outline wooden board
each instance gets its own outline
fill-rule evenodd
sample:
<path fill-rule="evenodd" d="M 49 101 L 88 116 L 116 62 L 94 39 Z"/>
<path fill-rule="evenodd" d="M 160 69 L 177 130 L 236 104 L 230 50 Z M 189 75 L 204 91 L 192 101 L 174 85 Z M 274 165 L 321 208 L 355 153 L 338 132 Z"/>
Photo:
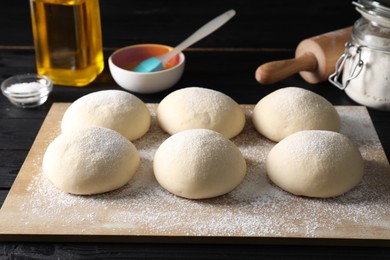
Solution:
<path fill-rule="evenodd" d="M 247 175 L 243 183 L 230 193 L 213 199 L 201 200 L 189 200 L 177 197 L 169 193 L 159 186 L 153 175 L 152 166 L 153 154 L 158 147 L 168 136 L 157 125 L 155 119 L 155 104 L 148 104 L 152 117 L 152 127 L 145 136 L 134 142 L 141 155 L 141 165 L 134 178 L 124 187 L 118 190 L 104 194 L 92 196 L 75 196 L 64 193 L 55 188 L 42 174 L 41 167 L 42 158 L 48 145 L 60 132 L 60 123 L 64 112 L 69 104 L 59 103 L 53 105 L 0 211 L 0 240 L 90 241 L 165 242 L 244 243 L 274 243 L 337 244 L 344 243 L 390 245 L 390 167 L 366 109 L 362 107 L 336 107 L 341 117 L 342 123 L 341 132 L 351 138 L 359 147 L 365 161 L 365 175 L 361 183 L 345 195 L 329 199 L 313 199 L 293 196 L 270 183 L 265 173 L 265 157 L 274 144 L 256 132 L 250 121 L 253 105 L 243 105 L 247 119 L 247 123 L 242 133 L 232 140 L 240 149 L 246 159 L 248 168 Z"/>

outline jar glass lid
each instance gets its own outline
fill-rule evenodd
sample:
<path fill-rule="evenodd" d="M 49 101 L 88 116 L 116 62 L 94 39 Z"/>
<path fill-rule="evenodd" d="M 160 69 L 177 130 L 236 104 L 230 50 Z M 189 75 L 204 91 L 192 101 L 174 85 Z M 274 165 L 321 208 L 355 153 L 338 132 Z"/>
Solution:
<path fill-rule="evenodd" d="M 390 19 L 390 0 L 379 0 L 375 1 L 369 0 L 357 0 L 359 1 L 355 1 L 351 2 L 356 6 L 357 6 L 357 10 L 361 13 L 365 13 L 373 16 L 386 18 Z"/>

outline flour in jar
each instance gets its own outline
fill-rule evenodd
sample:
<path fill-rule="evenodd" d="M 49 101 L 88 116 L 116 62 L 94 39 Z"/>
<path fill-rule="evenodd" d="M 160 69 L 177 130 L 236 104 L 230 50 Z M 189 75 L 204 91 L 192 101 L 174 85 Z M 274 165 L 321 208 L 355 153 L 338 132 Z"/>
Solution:
<path fill-rule="evenodd" d="M 360 72 L 357 77 L 351 80 L 345 89 L 345 91 L 350 98 L 359 103 L 374 108 L 384 110 L 390 110 L 390 91 L 389 87 L 390 79 L 390 71 L 384 68 L 390 68 L 390 52 L 385 52 L 378 50 L 371 49 L 367 47 L 360 48 L 361 52 L 360 58 L 364 63 Z M 357 47 L 351 47 L 352 57 L 346 60 L 343 75 L 343 85 L 346 86 L 347 79 L 352 75 L 357 73 L 360 67 L 356 67 L 359 60 L 359 55 L 356 51 Z"/>
<path fill-rule="evenodd" d="M 358 103 L 377 109 L 384 110 L 390 110 L 390 97 L 389 82 L 390 72 L 388 69 L 390 65 L 390 20 L 388 15 L 382 15 L 387 12 L 388 8 L 377 2 L 368 1 L 364 1 L 364 3 L 357 5 L 356 10 L 363 16 L 354 23 L 352 33 L 352 42 L 346 45 L 345 62 L 343 69 L 343 85 L 348 96 Z"/>

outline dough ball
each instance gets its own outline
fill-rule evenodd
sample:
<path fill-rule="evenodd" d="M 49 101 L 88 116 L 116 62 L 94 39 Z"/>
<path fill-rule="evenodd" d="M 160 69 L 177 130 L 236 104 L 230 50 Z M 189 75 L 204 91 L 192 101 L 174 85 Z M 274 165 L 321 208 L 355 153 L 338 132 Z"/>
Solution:
<path fill-rule="evenodd" d="M 213 130 L 223 134 L 226 138 L 231 138 L 239 134 L 243 129 L 245 122 L 245 116 L 240 106 L 232 99 L 228 96 L 220 92 L 210 89 L 195 87 L 189 87 L 172 92 L 162 100 L 157 109 L 157 119 L 159 124 L 162 129 L 171 135 L 183 130 L 201 128 Z"/>
<path fill-rule="evenodd" d="M 151 118 L 149 110 L 143 102 L 133 94 L 124 91 L 116 90 L 105 90 L 92 93 L 84 96 L 72 103 L 63 116 L 61 127 L 63 132 L 68 132 L 79 126 L 95 125 L 111 129 L 117 131 L 130 140 L 134 140 L 139 138 L 147 132 L 151 123 Z"/>
<path fill-rule="evenodd" d="M 348 191 L 358 184 L 363 175 L 363 159 L 358 149 L 351 140 L 342 134 L 330 131 L 318 130 L 307 130 L 295 133 L 287 137 L 273 147 L 268 155 L 266 163 L 267 173 L 271 181 L 284 190 L 296 195 L 325 198 L 338 196 Z"/>
<path fill-rule="evenodd" d="M 156 152 L 153 165 L 154 173 L 157 180 L 163 188 L 178 196 L 191 199 L 202 199 L 215 197 L 229 192 L 239 185 L 244 178 L 246 173 L 246 162 L 240 151 L 234 143 L 222 135 L 211 130 L 203 129 L 194 129 L 183 131 L 173 135 L 163 142 Z"/>
<path fill-rule="evenodd" d="M 269 139 L 278 142 L 289 135 L 302 130 L 326 130 L 338 132 L 340 128 L 340 118 L 335 108 L 324 98 L 310 91 L 301 88 L 293 87 L 287 87 L 275 91 L 261 99 L 254 108 L 252 120 L 257 131 Z"/>
<path fill-rule="evenodd" d="M 140 158 L 138 152 L 133 144 L 127 139 L 117 132 L 106 128 L 92 126 L 87 127 L 81 127 L 71 132 L 67 132 L 60 135 L 49 145 L 44 155 L 43 162 L 43 172 L 53 184 L 63 191 L 73 194 L 86 195 L 107 192 L 118 188 L 126 184 L 132 177 L 136 171 L 140 162 Z"/>

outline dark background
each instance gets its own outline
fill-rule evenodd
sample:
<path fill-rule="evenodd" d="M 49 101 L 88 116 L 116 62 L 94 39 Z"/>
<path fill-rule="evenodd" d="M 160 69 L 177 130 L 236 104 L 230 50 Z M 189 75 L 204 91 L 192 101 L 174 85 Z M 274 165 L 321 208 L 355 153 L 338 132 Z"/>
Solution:
<path fill-rule="evenodd" d="M 83 95 L 94 91 L 106 89 L 119 89 L 108 71 L 107 58 L 115 49 L 129 45 L 143 43 L 160 43 L 170 45 L 176 45 L 209 20 L 230 9 L 235 9 L 238 15 L 217 31 L 185 51 L 187 62 L 183 77 L 172 89 L 152 95 L 137 95 L 146 102 L 158 102 L 168 93 L 178 88 L 197 85 L 216 89 L 227 94 L 240 103 L 249 103 L 254 104 L 264 96 L 275 89 L 292 85 L 312 90 L 326 98 L 335 105 L 356 105 L 343 92 L 327 82 L 315 85 L 308 84 L 296 75 L 270 86 L 262 86 L 255 81 L 254 73 L 258 65 L 268 61 L 293 57 L 295 48 L 300 41 L 306 38 L 352 25 L 360 16 L 355 10 L 351 1 L 341 0 L 314 1 L 306 0 L 291 1 L 233 0 L 164 1 L 160 0 L 138 1 L 130 0 L 100 0 L 104 52 L 106 64 L 105 70 L 89 87 L 77 88 L 56 86 L 48 101 L 42 107 L 27 110 L 14 107 L 1 94 L 0 99 L 0 205 L 2 204 L 23 162 L 50 107 L 53 102 L 71 102 Z M 270 245 L 146 244 L 51 243 L 7 242 L 0 243 L 0 259 L 127 259 L 132 258 L 155 259 L 356 259 L 390 258 L 390 249 L 386 247 L 373 247 L 376 243 L 363 247 L 329 246 L 310 246 L 286 241 L 284 245 Z M 31 72 L 35 72 L 35 60 L 31 27 L 29 0 L 11 0 L 0 2 L 0 82 L 12 75 Z M 388 158 L 390 154 L 390 126 L 388 113 L 368 109 Z"/>
<path fill-rule="evenodd" d="M 193 47 L 244 48 L 270 48 L 293 49 L 302 39 L 329 31 L 352 25 L 359 15 L 354 9 L 351 1 L 343 0 L 331 0 L 323 1 L 301 0 L 297 1 L 285 0 L 274 1 L 256 0 L 204 0 L 190 1 L 156 0 L 141 1 L 121 0 L 100 0 L 103 41 L 105 48 L 116 48 L 137 43 L 162 43 L 170 45 L 176 45 L 178 39 L 183 39 L 202 25 L 219 14 L 230 9 L 235 9 L 237 13 L 236 17 L 212 35 L 198 43 Z M 32 46 L 33 42 L 32 36 L 29 4 L 29 0 L 19 0 L 17 1 L 2 1 L 0 12 L 0 46 Z"/>

